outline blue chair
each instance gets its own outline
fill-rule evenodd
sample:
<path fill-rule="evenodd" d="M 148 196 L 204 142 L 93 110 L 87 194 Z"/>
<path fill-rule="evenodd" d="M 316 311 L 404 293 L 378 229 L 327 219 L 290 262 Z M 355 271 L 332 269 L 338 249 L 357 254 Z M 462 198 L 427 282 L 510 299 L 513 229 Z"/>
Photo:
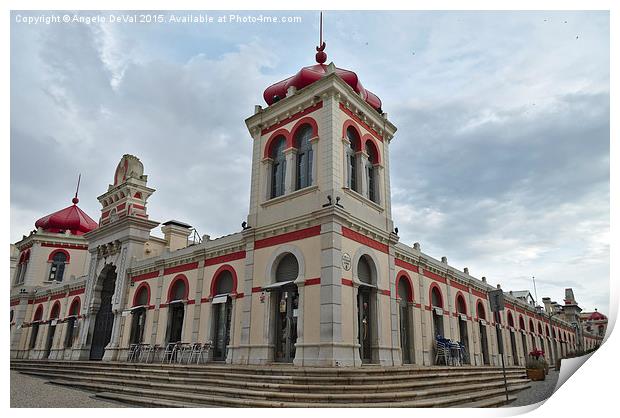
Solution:
<path fill-rule="evenodd" d="M 450 345 L 450 340 L 444 338 L 437 334 L 435 341 L 435 347 L 436 353 L 435 360 L 435 364 L 439 364 L 442 359 L 446 366 L 451 362 Z"/>

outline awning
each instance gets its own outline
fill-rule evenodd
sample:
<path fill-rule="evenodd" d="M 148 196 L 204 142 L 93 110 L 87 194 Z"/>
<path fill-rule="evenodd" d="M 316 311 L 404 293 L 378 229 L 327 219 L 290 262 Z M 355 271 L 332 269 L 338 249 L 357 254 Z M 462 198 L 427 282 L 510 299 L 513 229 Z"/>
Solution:
<path fill-rule="evenodd" d="M 377 289 L 377 287 L 376 285 L 363 282 L 359 282 L 359 287 L 365 287 L 373 289 Z"/>
<path fill-rule="evenodd" d="M 289 285 L 294 284 L 294 280 L 290 280 L 288 281 L 278 282 L 262 287 L 263 292 L 264 291 L 271 291 L 280 289 L 282 287 Z"/>
<path fill-rule="evenodd" d="M 226 303 L 228 299 L 228 294 L 223 294 L 225 295 L 218 295 L 214 296 L 211 302 L 211 304 L 217 304 Z"/>

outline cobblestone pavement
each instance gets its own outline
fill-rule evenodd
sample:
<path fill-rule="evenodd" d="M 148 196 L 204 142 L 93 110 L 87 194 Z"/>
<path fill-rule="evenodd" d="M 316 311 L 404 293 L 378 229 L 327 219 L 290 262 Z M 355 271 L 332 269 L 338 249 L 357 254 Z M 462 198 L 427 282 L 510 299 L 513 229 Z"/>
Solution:
<path fill-rule="evenodd" d="M 15 371 L 11 370 L 10 375 L 10 404 L 11 408 L 115 408 L 125 408 L 129 406 L 123 404 L 99 399 L 92 398 L 92 393 L 56 385 L 46 384 L 47 380 L 22 374 Z"/>
<path fill-rule="evenodd" d="M 544 381 L 531 381 L 531 387 L 516 394 L 517 399 L 513 402 L 505 406 L 507 407 L 525 406 L 545 400 L 552 395 L 559 377 L 559 372 L 554 370 L 550 370 Z"/>

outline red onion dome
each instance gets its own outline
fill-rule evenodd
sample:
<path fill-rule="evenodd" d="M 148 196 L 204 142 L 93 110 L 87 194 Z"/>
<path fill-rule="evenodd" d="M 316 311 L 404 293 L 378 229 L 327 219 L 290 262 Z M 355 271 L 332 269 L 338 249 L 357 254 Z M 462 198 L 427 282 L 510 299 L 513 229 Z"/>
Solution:
<path fill-rule="evenodd" d="M 72 199 L 73 205 L 46 216 L 36 221 L 35 226 L 37 228 L 41 228 L 45 231 L 49 232 L 60 233 L 68 230 L 72 235 L 82 235 L 97 228 L 98 224 L 76 205 L 80 200 L 76 197 Z"/>
<path fill-rule="evenodd" d="M 270 105 L 286 97 L 288 89 L 292 86 L 299 90 L 321 79 L 327 75 L 328 65 L 323 64 L 327 61 L 327 55 L 324 51 L 325 47 L 325 42 L 321 42 L 320 46 L 316 48 L 317 52 L 315 57 L 317 64 L 310 66 L 304 67 L 293 76 L 269 86 L 264 92 L 263 96 L 266 103 Z M 382 112 L 381 107 L 382 103 L 378 96 L 363 87 L 356 73 L 352 71 L 335 67 L 335 73 L 344 81 L 369 104 L 377 111 Z"/>
<path fill-rule="evenodd" d="M 602 320 L 606 320 L 607 318 L 606 316 L 602 314 L 595 310 L 588 318 L 588 320 L 593 321 Z"/>

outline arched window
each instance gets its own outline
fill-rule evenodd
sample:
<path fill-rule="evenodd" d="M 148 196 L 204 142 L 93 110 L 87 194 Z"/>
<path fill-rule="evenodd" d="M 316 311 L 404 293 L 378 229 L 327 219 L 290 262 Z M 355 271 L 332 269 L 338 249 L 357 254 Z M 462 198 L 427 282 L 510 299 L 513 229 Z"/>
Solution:
<path fill-rule="evenodd" d="M 298 151 L 297 155 L 296 174 L 296 190 L 298 190 L 312 185 L 312 165 L 313 155 L 312 146 L 310 141 L 312 137 L 313 131 L 312 127 L 308 124 L 303 124 L 297 131 L 295 135 L 295 146 Z"/>
<path fill-rule="evenodd" d="M 347 171 L 347 185 L 349 189 L 355 191 L 359 193 L 360 189 L 358 185 L 358 177 L 357 169 L 358 171 L 356 160 L 357 160 L 356 153 L 356 149 L 359 149 L 360 137 L 356 130 L 351 126 L 349 126 L 346 131 L 346 135 L 349 143 L 346 149 Z"/>
<path fill-rule="evenodd" d="M 276 269 L 276 282 L 283 282 L 296 280 L 299 272 L 299 267 L 297 259 L 292 253 L 287 253 L 280 261 Z"/>
<path fill-rule="evenodd" d="M 56 319 L 59 317 L 60 311 L 60 303 L 58 302 L 53 305 L 50 315 L 50 320 L 52 319 Z"/>
<path fill-rule="evenodd" d="M 437 286 L 433 286 L 431 290 L 432 319 L 433 320 L 434 334 L 435 337 L 439 336 L 442 337 L 444 336 L 444 324 L 442 308 L 443 308 L 443 301 L 440 290 Z"/>
<path fill-rule="evenodd" d="M 375 166 L 378 162 L 378 157 L 377 152 L 374 146 L 371 141 L 367 141 L 365 147 L 365 151 L 368 156 L 368 160 L 366 164 L 366 173 L 367 189 L 368 197 L 372 202 L 378 203 L 379 199 L 378 198 L 377 175 L 377 170 Z"/>
<path fill-rule="evenodd" d="M 24 281 L 27 268 L 30 256 L 30 250 L 26 250 L 21 254 L 15 275 L 16 276 L 15 280 L 15 284 L 22 284 Z"/>
<path fill-rule="evenodd" d="M 486 320 L 486 313 L 483 305 L 482 302 L 478 302 L 477 307 L 477 314 L 479 319 Z"/>
<path fill-rule="evenodd" d="M 467 313 L 466 308 L 466 304 L 464 299 L 462 295 L 458 295 L 457 298 L 457 312 L 460 314 L 465 314 Z"/>
<path fill-rule="evenodd" d="M 48 280 L 53 281 L 61 282 L 63 279 L 65 269 L 65 265 L 67 261 L 67 255 L 62 251 L 58 251 L 53 255 Z"/>
<path fill-rule="evenodd" d="M 398 295 L 402 304 L 403 302 L 406 306 L 406 302 L 413 302 L 413 298 L 411 286 L 408 278 L 404 275 L 400 277 L 398 283 Z"/>
<path fill-rule="evenodd" d="M 139 287 L 135 294 L 134 299 L 133 305 L 134 307 L 139 306 L 147 306 L 149 303 L 149 288 L 147 284 L 144 284 Z M 178 299 L 173 299 L 176 300 Z"/>
<path fill-rule="evenodd" d="M 438 288 L 439 287 L 433 287 L 431 293 L 431 303 L 433 307 L 436 307 L 443 308 L 443 303 L 441 294 Z"/>
<path fill-rule="evenodd" d="M 511 313 L 512 312 L 508 312 L 507 317 L 508 319 L 508 323 L 509 327 L 514 328 L 515 326 L 513 317 Z"/>
<path fill-rule="evenodd" d="M 368 284 L 372 284 L 372 269 L 370 264 L 366 256 L 362 256 L 359 260 L 357 270 L 358 278 L 360 282 Z"/>
<path fill-rule="evenodd" d="M 284 136 L 280 136 L 275 138 L 270 151 L 270 157 L 272 160 L 271 181 L 270 198 L 274 198 L 283 195 L 285 190 L 285 180 L 286 164 L 284 150 L 286 147 L 286 139 Z"/>
<path fill-rule="evenodd" d="M 230 270 L 224 270 L 217 276 L 216 281 L 215 294 L 217 295 L 230 294 L 233 290 L 233 276 Z"/>
<path fill-rule="evenodd" d="M 179 278 L 175 278 L 174 282 L 171 287 L 169 293 L 169 301 L 180 301 L 186 299 L 188 291 L 186 282 L 183 275 L 177 277 Z"/>

